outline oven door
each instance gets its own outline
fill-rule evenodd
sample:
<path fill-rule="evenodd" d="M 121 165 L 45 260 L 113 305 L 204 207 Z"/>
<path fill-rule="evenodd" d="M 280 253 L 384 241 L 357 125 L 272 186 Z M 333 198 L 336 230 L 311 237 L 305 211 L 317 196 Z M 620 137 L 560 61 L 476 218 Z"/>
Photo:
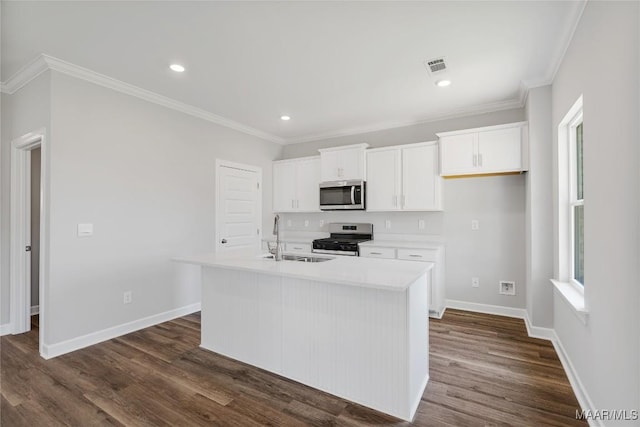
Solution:
<path fill-rule="evenodd" d="M 365 210 L 364 195 L 364 191 L 365 185 L 364 181 L 340 181 L 336 182 L 326 182 L 320 184 L 320 210 Z"/>

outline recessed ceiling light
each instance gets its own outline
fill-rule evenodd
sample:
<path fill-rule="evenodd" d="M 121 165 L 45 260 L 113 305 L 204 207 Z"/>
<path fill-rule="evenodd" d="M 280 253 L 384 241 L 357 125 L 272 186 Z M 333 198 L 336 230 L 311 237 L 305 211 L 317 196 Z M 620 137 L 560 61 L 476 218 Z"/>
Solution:
<path fill-rule="evenodd" d="M 284 115 L 283 114 L 280 118 L 282 119 L 280 120 L 286 121 L 290 120 L 290 116 Z"/>
<path fill-rule="evenodd" d="M 177 64 L 171 64 L 170 67 L 170 69 L 176 72 L 180 72 L 180 73 L 185 71 L 185 67 L 181 65 Z"/>
<path fill-rule="evenodd" d="M 439 87 L 446 87 L 450 85 L 451 83 L 451 81 L 449 80 L 443 79 L 445 80 L 437 80 L 435 84 Z"/>

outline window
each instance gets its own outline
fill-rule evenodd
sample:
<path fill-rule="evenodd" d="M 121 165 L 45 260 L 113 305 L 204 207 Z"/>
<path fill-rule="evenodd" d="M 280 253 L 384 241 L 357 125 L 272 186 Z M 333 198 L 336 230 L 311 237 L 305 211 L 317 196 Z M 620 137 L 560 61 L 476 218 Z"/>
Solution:
<path fill-rule="evenodd" d="M 569 125 L 570 174 L 569 181 L 570 190 L 569 188 L 570 222 L 570 236 L 569 241 L 571 248 L 571 262 L 570 279 L 581 286 L 584 286 L 584 192 L 583 169 L 583 125 L 582 108 Z"/>
<path fill-rule="evenodd" d="M 585 297 L 584 228 L 584 179 L 583 156 L 584 143 L 583 138 L 583 99 L 581 95 L 565 116 L 558 126 L 557 177 L 557 206 L 556 217 L 558 226 L 557 233 L 557 278 L 551 280 L 555 288 L 568 304 L 573 308 L 574 312 L 583 324 L 587 324 L 588 315 L 587 302 Z"/>

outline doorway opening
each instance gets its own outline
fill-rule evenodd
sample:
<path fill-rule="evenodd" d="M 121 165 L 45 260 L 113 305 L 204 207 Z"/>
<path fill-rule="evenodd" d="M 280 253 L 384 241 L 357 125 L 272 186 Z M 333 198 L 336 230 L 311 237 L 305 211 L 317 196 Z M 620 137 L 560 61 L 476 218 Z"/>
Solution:
<path fill-rule="evenodd" d="M 48 288 L 48 226 L 49 222 L 48 211 L 48 153 L 45 141 L 45 131 L 42 129 L 22 136 L 11 143 L 11 205 L 10 296 L 11 334 L 17 334 L 29 332 L 33 326 L 38 328 L 38 340 L 39 352 L 42 357 L 47 358 L 45 341 L 46 315 Z"/>

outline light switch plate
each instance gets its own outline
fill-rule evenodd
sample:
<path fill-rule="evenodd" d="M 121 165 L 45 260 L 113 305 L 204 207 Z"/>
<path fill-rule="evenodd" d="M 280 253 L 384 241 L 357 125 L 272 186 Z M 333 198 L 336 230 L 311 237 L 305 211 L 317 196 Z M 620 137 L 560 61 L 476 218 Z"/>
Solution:
<path fill-rule="evenodd" d="M 471 229 L 474 230 L 478 230 L 479 228 L 479 220 L 472 220 L 471 223 Z"/>
<path fill-rule="evenodd" d="M 77 229 L 77 236 L 80 237 L 85 237 L 92 236 L 93 234 L 93 224 L 88 224 L 84 223 L 86 224 L 78 224 Z"/>
<path fill-rule="evenodd" d="M 305 220 L 304 222 L 304 226 L 307 227 L 309 226 L 309 220 Z"/>

